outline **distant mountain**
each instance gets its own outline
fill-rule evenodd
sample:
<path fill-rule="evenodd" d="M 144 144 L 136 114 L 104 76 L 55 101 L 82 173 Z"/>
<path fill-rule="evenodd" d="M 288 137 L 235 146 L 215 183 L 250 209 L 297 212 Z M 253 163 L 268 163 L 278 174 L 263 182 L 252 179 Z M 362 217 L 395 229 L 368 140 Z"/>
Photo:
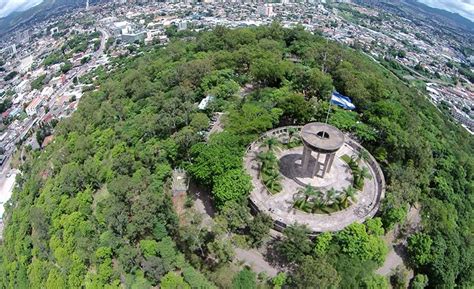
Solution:
<path fill-rule="evenodd" d="M 14 12 L 6 17 L 0 19 L 0 36 L 5 34 L 13 30 L 18 27 L 31 24 L 35 22 L 45 20 L 52 16 L 62 14 L 67 11 L 80 7 L 85 7 L 86 3 L 86 0 L 44 0 L 42 3 L 27 10 L 19 12 Z M 89 0 L 90 4 L 101 2 L 101 0 Z"/>
<path fill-rule="evenodd" d="M 421 21 L 420 24 L 425 24 L 442 27 L 456 32 L 460 34 L 468 33 L 472 36 L 474 33 L 474 23 L 458 14 L 428 6 L 415 0 L 355 0 L 354 2 L 358 4 L 382 9 L 409 19 Z"/>
<path fill-rule="evenodd" d="M 471 31 L 474 32 L 474 22 L 464 17 L 457 13 L 450 12 L 445 10 L 431 7 L 423 3 L 419 2 L 415 0 L 407 0 L 405 1 L 409 3 L 415 7 L 417 7 L 424 11 L 433 15 L 436 15 L 450 20 L 457 24 L 459 26 L 466 29 Z"/>

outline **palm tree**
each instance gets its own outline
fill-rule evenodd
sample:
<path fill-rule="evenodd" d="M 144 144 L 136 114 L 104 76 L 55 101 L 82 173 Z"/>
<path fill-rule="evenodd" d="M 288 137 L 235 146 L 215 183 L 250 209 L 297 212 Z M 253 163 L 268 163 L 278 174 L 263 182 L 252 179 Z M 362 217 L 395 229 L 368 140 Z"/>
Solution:
<path fill-rule="evenodd" d="M 320 195 L 320 192 L 315 190 L 312 186 L 308 185 L 304 188 L 300 189 L 301 193 L 305 196 L 305 203 L 307 202 L 310 197 L 314 197 Z"/>
<path fill-rule="evenodd" d="M 354 172 L 354 184 L 356 188 L 362 190 L 364 185 L 364 182 L 365 178 L 372 179 L 372 175 L 370 173 L 369 169 L 366 167 L 362 167 L 362 169 L 360 169 L 360 166 L 358 170 L 355 174 Z"/>
<path fill-rule="evenodd" d="M 273 153 L 269 152 L 262 152 L 257 155 L 257 159 L 261 162 L 261 170 L 265 172 L 266 173 L 268 173 L 277 166 L 278 161 L 276 157 Z"/>
<path fill-rule="evenodd" d="M 268 151 L 273 151 L 274 147 L 279 143 L 278 139 L 274 137 L 269 137 L 264 140 L 264 143 L 267 147 Z"/>
<path fill-rule="evenodd" d="M 325 206 L 324 202 L 320 199 L 318 198 L 314 198 L 312 204 L 311 209 L 311 213 L 315 213 L 318 210 L 322 212 Z"/>
<path fill-rule="evenodd" d="M 276 193 L 280 191 L 281 191 L 282 187 L 280 183 L 280 180 L 281 178 L 278 172 L 273 170 L 268 174 L 263 176 L 263 180 L 265 185 L 271 193 Z"/>
<path fill-rule="evenodd" d="M 367 150 L 365 149 L 361 149 L 357 157 L 358 164 L 359 162 L 360 164 L 361 160 L 367 161 L 369 158 L 369 154 Z"/>
<path fill-rule="evenodd" d="M 298 133 L 298 129 L 294 127 L 290 127 L 289 129 L 288 127 L 288 143 L 291 143 L 292 138 Z"/>
<path fill-rule="evenodd" d="M 355 196 L 357 192 L 357 190 L 352 186 L 347 186 L 343 191 L 343 193 L 340 199 L 340 204 L 345 208 L 347 208 L 349 205 L 349 200 L 354 201 L 355 201 Z"/>
<path fill-rule="evenodd" d="M 315 190 L 312 186 L 308 185 L 305 187 L 300 189 L 294 197 L 295 201 L 295 206 L 301 208 L 299 209 L 304 208 L 306 204 L 307 204 L 310 197 L 314 197 L 319 195 L 321 194 L 320 192 Z"/>
<path fill-rule="evenodd" d="M 335 200 L 336 199 L 337 191 L 333 188 L 332 188 L 326 192 L 325 201 L 326 204 L 332 204 Z"/>
<path fill-rule="evenodd" d="M 360 172 L 360 174 L 363 179 L 368 178 L 368 179 L 372 179 L 372 175 L 371 175 L 369 170 L 368 168 L 364 166 Z"/>

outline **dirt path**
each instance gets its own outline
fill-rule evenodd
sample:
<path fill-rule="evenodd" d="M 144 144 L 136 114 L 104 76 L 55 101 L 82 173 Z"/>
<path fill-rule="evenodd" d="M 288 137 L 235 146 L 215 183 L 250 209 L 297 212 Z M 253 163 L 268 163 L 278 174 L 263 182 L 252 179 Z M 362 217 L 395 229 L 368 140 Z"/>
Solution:
<path fill-rule="evenodd" d="M 251 267 L 253 271 L 257 273 L 264 272 L 271 277 L 277 276 L 278 270 L 272 266 L 266 261 L 261 253 L 255 249 L 249 249 L 235 248 L 236 258 L 237 259 L 247 265 Z"/>
<path fill-rule="evenodd" d="M 386 244 L 389 246 L 389 251 L 387 255 L 386 259 L 383 265 L 375 273 L 385 276 L 389 276 L 395 268 L 401 265 L 407 268 L 405 261 L 407 259 L 406 244 L 406 237 L 400 240 L 396 240 L 395 235 L 397 230 L 392 230 L 386 234 L 385 239 Z M 416 207 L 411 207 L 407 215 L 407 225 L 408 235 L 417 231 L 419 228 L 421 220 L 420 209 Z M 414 275 L 411 269 L 408 277 L 410 278 Z"/>
<path fill-rule="evenodd" d="M 389 276 L 395 268 L 399 266 L 400 265 L 404 265 L 403 259 L 402 259 L 401 254 L 399 254 L 400 250 L 398 249 L 397 251 L 397 244 L 394 244 L 395 239 L 394 235 L 394 231 L 393 230 L 389 232 L 388 232 L 386 236 L 385 242 L 390 245 L 389 246 L 389 251 L 387 255 L 384 264 L 375 272 L 378 274 L 385 276 Z"/>
<path fill-rule="evenodd" d="M 208 140 L 211 134 L 220 132 L 224 130 L 222 120 L 222 116 L 225 114 L 223 113 L 216 113 L 213 119 L 211 124 L 212 126 L 208 133 L 206 137 L 207 139 Z"/>
<path fill-rule="evenodd" d="M 193 197 L 194 201 L 194 206 L 193 204 L 194 209 L 202 215 L 203 219 L 203 225 L 209 228 L 213 225 L 214 221 L 213 221 L 212 217 L 214 217 L 215 213 L 209 194 L 210 192 L 203 187 L 198 185 L 193 181 L 191 181 L 189 186 L 188 193 Z"/>

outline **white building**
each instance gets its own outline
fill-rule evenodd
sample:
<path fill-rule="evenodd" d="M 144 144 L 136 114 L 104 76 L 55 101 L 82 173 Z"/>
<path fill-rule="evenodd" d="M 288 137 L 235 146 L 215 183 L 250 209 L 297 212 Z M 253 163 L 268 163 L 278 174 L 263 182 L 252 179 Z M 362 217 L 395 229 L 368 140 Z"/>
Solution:
<path fill-rule="evenodd" d="M 26 113 L 30 116 L 31 116 L 35 115 L 38 111 L 38 110 L 41 106 L 43 102 L 43 98 L 41 97 L 37 97 L 27 106 L 26 111 Z"/>
<path fill-rule="evenodd" d="M 31 55 L 28 56 L 20 60 L 20 64 L 18 70 L 21 73 L 25 73 L 30 70 L 31 66 L 32 68 L 33 60 L 33 56 Z"/>
<path fill-rule="evenodd" d="M 25 92 L 30 89 L 30 85 L 29 80 L 26 80 L 26 79 L 21 82 L 15 87 L 15 91 L 18 93 L 21 93 Z"/>
<path fill-rule="evenodd" d="M 270 17 L 274 16 L 273 7 L 273 5 L 271 4 L 265 4 L 258 6 L 257 10 L 258 12 L 261 16 Z"/>

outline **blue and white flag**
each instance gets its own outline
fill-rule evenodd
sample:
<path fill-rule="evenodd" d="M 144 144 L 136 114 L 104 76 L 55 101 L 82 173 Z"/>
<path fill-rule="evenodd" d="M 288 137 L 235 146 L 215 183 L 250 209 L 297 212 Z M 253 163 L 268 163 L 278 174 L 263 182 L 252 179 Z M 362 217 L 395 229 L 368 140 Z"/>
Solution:
<path fill-rule="evenodd" d="M 355 109 L 355 105 L 354 105 L 349 97 L 343 95 L 336 91 L 335 90 L 332 94 L 331 98 L 330 103 L 341 107 L 345 109 L 351 110 Z"/>

